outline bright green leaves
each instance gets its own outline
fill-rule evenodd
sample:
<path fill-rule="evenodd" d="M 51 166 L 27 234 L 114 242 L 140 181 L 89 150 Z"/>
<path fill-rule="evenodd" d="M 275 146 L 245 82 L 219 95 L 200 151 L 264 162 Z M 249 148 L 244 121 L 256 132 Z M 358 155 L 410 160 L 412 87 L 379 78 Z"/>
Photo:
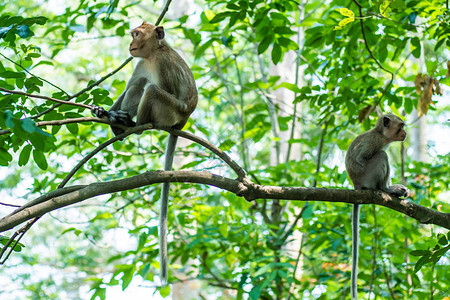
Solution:
<path fill-rule="evenodd" d="M 0 165 L 3 166 L 8 166 L 9 162 L 12 160 L 12 156 L 4 148 L 0 148 Z"/>
<path fill-rule="evenodd" d="M 18 36 L 25 39 L 33 35 L 33 33 L 30 27 L 36 24 L 39 25 L 43 25 L 47 22 L 47 18 L 43 17 L 24 18 L 20 16 L 1 15 L 0 18 L 0 39 L 10 43 L 10 47 L 15 45 L 16 36 Z"/>
<path fill-rule="evenodd" d="M 299 45 L 290 38 L 297 33 L 292 30 L 293 22 L 284 14 L 280 12 L 285 10 L 291 6 L 281 6 L 276 3 L 270 3 L 263 5 L 257 6 L 254 1 L 239 1 L 236 3 L 229 3 L 225 6 L 229 11 L 220 12 L 213 16 L 212 11 L 205 11 L 205 15 L 210 19 L 210 24 L 218 24 L 228 19 L 227 29 L 231 31 L 232 27 L 235 30 L 246 30 L 249 28 L 253 28 L 256 40 L 258 44 L 257 50 L 258 54 L 263 54 L 272 46 L 270 57 L 273 63 L 277 64 L 282 60 L 284 53 L 290 50 L 297 50 Z M 227 36 L 226 41 L 229 41 Z"/>
<path fill-rule="evenodd" d="M 167 285 L 159 289 L 161 297 L 165 298 L 170 295 L 170 293 L 171 289 L 169 285 Z"/>
<path fill-rule="evenodd" d="M 19 242 L 15 246 L 16 241 L 12 241 L 14 242 L 10 243 L 8 247 L 13 247 L 15 245 L 14 249 L 12 250 L 15 252 L 21 252 L 21 251 L 25 246 L 25 245 Z M 6 237 L 2 235 L 0 235 L 0 245 L 6 246 L 5 245 L 10 241 L 10 237 Z M 0 248 L 2 248 L 1 246 Z"/>
<path fill-rule="evenodd" d="M 32 151 L 34 161 L 39 168 L 46 170 L 48 166 L 44 153 L 55 149 L 56 148 L 55 144 L 56 140 L 53 135 L 50 134 L 36 126 L 35 122 L 28 118 L 20 119 L 16 118 L 11 111 L 8 110 L 0 114 L 0 127 L 3 129 L 9 129 L 14 135 L 13 139 L 15 146 L 11 150 L 16 149 L 28 140 L 31 143 L 24 146 L 20 153 L 18 163 L 20 167 L 28 163 L 31 152 Z M 12 155 L 3 148 L 0 148 L 0 165 L 7 166 L 12 159 Z M 11 141 L 9 138 L 4 138 L 4 142 Z"/>
<path fill-rule="evenodd" d="M 441 233 L 437 234 L 437 243 L 432 250 L 415 250 L 410 252 L 410 255 L 415 256 L 420 256 L 419 260 L 415 263 L 414 271 L 417 272 L 426 264 L 432 263 L 433 265 L 437 263 L 440 259 L 442 257 L 450 250 L 450 233 L 448 231 L 447 236 Z"/>
<path fill-rule="evenodd" d="M 338 26 L 335 26 L 333 30 L 341 30 L 349 24 L 355 21 L 355 14 L 350 10 L 346 8 L 340 8 L 338 9 L 337 9 L 342 15 L 347 17 L 339 22 Z"/>

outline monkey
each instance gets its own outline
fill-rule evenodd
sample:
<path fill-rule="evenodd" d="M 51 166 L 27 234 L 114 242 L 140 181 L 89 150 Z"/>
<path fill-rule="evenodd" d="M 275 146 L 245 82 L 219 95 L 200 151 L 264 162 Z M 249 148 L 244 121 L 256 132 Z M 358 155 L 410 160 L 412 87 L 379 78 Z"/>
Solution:
<path fill-rule="evenodd" d="M 197 89 L 193 75 L 187 64 L 176 51 L 172 49 L 164 39 L 165 35 L 164 28 L 146 22 L 131 31 L 132 41 L 129 47 L 130 54 L 134 57 L 140 58 L 124 91 L 108 111 L 101 107 L 93 106 L 92 111 L 99 118 L 105 117 L 109 119 L 113 133 L 117 136 L 125 131 L 113 124 L 119 124 L 131 127 L 148 123 L 152 123 L 161 127 L 168 127 L 181 130 L 196 107 L 198 98 Z M 160 272 L 162 285 L 166 285 L 168 281 L 167 258 L 167 221 L 168 205 L 169 183 L 165 181 L 162 188 L 159 231 L 160 239 Z M 178 136 L 169 135 L 165 155 L 164 171 L 171 171 Z M 132 121 L 135 116 L 137 121 Z"/>
<path fill-rule="evenodd" d="M 391 113 L 379 117 L 374 128 L 367 131 L 356 137 L 349 147 L 345 157 L 345 166 L 348 174 L 356 190 L 369 189 L 375 189 L 384 191 L 397 197 L 406 197 L 410 194 L 408 188 L 401 184 L 391 185 L 389 175 L 390 171 L 388 157 L 384 149 L 391 143 L 397 141 L 404 141 L 407 134 L 404 128 L 404 123 L 401 118 Z M 351 300 L 357 299 L 357 278 L 359 234 L 359 205 L 354 203 L 352 215 L 352 258 L 351 281 Z"/>

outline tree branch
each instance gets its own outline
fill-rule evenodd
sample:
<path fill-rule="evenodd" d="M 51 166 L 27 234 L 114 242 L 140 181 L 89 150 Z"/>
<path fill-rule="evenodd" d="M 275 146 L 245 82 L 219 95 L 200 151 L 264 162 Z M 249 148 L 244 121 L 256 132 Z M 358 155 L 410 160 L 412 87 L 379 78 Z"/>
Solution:
<path fill-rule="evenodd" d="M 162 11 L 155 24 L 155 26 L 158 26 L 167 12 L 169 7 L 172 0 L 166 0 L 166 2 Z"/>
<path fill-rule="evenodd" d="M 62 207 L 77 203 L 96 196 L 134 189 L 154 184 L 166 182 L 178 182 L 204 184 L 222 189 L 243 197 L 248 201 L 259 199 L 278 199 L 302 201 L 342 202 L 352 204 L 375 204 L 389 208 L 409 216 L 424 224 L 434 224 L 450 230 L 450 213 L 438 212 L 414 203 L 408 200 L 399 199 L 381 191 L 363 190 L 350 190 L 319 188 L 266 186 L 255 184 L 247 178 L 242 181 L 227 178 L 204 171 L 152 171 L 131 177 L 113 181 L 93 183 L 88 185 L 61 189 L 50 193 L 46 196 L 48 200 L 30 207 L 25 208 L 0 219 L 0 233 L 9 230 L 26 221 Z M 50 195 L 57 192 L 60 194 Z"/>

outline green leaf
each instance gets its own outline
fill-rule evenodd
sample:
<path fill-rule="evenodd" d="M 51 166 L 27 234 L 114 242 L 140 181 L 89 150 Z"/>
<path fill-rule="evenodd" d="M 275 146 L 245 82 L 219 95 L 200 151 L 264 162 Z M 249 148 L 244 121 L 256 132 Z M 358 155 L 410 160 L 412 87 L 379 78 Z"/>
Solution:
<path fill-rule="evenodd" d="M 16 33 L 22 38 L 26 38 L 30 36 L 31 35 L 31 31 L 28 25 L 18 25 L 16 29 Z"/>
<path fill-rule="evenodd" d="M 430 255 L 431 255 L 431 251 L 429 250 L 414 250 L 408 253 L 411 255 L 416 256 L 417 256 Z"/>
<path fill-rule="evenodd" d="M 40 169 L 45 170 L 48 168 L 48 164 L 45 156 L 43 152 L 35 149 L 34 151 L 33 149 L 33 158 L 35 162 Z"/>
<path fill-rule="evenodd" d="M 210 20 L 210 23 L 215 24 L 213 23 L 218 23 L 225 19 L 226 17 L 231 15 L 233 13 L 229 12 L 221 12 L 214 16 L 212 20 Z"/>
<path fill-rule="evenodd" d="M 280 45 L 277 43 L 276 42 L 273 46 L 271 56 L 272 61 L 275 65 L 279 63 L 282 55 L 282 51 Z"/>
<path fill-rule="evenodd" d="M 411 51 L 414 57 L 419 58 L 420 58 L 421 54 L 421 46 L 420 41 L 418 37 L 415 37 L 411 39 L 410 42 Z"/>
<path fill-rule="evenodd" d="M 79 236 L 82 232 L 82 231 L 74 227 L 71 227 L 67 229 L 62 232 L 61 235 L 63 235 L 69 232 L 72 232 L 73 231 L 76 236 Z"/>
<path fill-rule="evenodd" d="M 219 232 L 226 238 L 228 237 L 229 233 L 228 229 L 228 225 L 227 223 L 223 223 L 219 225 Z"/>
<path fill-rule="evenodd" d="M 0 77 L 7 78 L 24 78 L 26 77 L 25 73 L 21 72 L 7 71 L 5 71 L 0 73 Z"/>
<path fill-rule="evenodd" d="M 414 250 L 408 253 L 411 255 L 416 256 L 417 256 L 430 255 L 431 255 L 431 251 L 427 250 Z"/>
<path fill-rule="evenodd" d="M 95 299 L 98 297 L 102 300 L 105 300 L 106 298 L 106 288 L 97 288 L 95 291 L 95 292 L 92 296 L 90 300 L 94 300 Z"/>
<path fill-rule="evenodd" d="M 338 30 L 342 29 L 349 24 L 353 22 L 354 22 L 355 18 L 351 17 L 343 19 L 339 22 L 338 26 L 335 26 L 334 30 Z"/>
<path fill-rule="evenodd" d="M 2 148 L 0 148 L 0 165 L 4 166 L 8 166 L 9 162 L 12 161 L 12 156 L 9 152 Z"/>
<path fill-rule="evenodd" d="M 261 54 L 265 52 L 272 42 L 274 38 L 273 35 L 269 35 L 271 34 L 267 35 L 266 35 L 263 40 L 259 43 L 258 48 L 258 54 Z"/>
<path fill-rule="evenodd" d="M 35 132 L 36 126 L 35 122 L 32 120 L 28 118 L 26 118 L 19 121 L 21 122 L 21 126 L 23 130 L 29 133 L 31 133 Z"/>
<path fill-rule="evenodd" d="M 231 140 L 232 139 L 228 139 L 224 141 L 217 147 L 223 151 L 227 151 L 231 149 L 232 147 L 236 145 L 236 142 Z"/>
<path fill-rule="evenodd" d="M 445 235 L 441 233 L 439 233 L 438 236 L 438 243 L 444 246 L 448 244 L 448 241 Z"/>
<path fill-rule="evenodd" d="M 422 256 L 418 261 L 415 266 L 414 271 L 415 272 L 417 273 L 421 268 L 424 264 L 430 262 L 430 255 L 428 254 L 429 255 Z"/>
<path fill-rule="evenodd" d="M 122 281 L 122 290 L 124 290 L 128 287 L 130 283 L 133 278 L 134 272 L 135 274 L 135 270 L 134 266 L 130 266 L 124 273 L 121 279 Z"/>
<path fill-rule="evenodd" d="M 346 8 L 342 8 L 338 9 L 340 13 L 344 16 L 352 18 L 356 17 L 355 16 L 355 14 L 350 10 Z"/>
<path fill-rule="evenodd" d="M 274 88 L 275 90 L 281 88 L 285 88 L 295 93 L 301 93 L 301 89 L 296 85 L 292 83 L 284 82 L 283 82 Z"/>
<path fill-rule="evenodd" d="M 164 298 L 170 295 L 170 292 L 171 290 L 169 285 L 167 285 L 163 287 L 160 290 L 160 295 Z"/>
<path fill-rule="evenodd" d="M 255 300 L 259 299 L 260 298 L 261 290 L 261 286 L 259 285 L 255 285 L 252 289 L 249 294 L 250 299 Z"/>
<path fill-rule="evenodd" d="M 18 164 L 19 166 L 23 166 L 27 164 L 29 160 L 30 155 L 32 148 L 32 146 L 28 144 L 24 147 L 23 148 L 21 152 L 19 157 Z"/>
<path fill-rule="evenodd" d="M 66 124 L 66 126 L 70 133 L 72 133 L 74 135 L 78 135 L 78 125 L 77 123 L 73 123 L 71 124 Z"/>
<path fill-rule="evenodd" d="M 273 263 L 268 263 L 270 264 L 267 264 L 262 267 L 257 271 L 253 274 L 253 277 L 257 277 L 268 272 L 273 266 Z"/>

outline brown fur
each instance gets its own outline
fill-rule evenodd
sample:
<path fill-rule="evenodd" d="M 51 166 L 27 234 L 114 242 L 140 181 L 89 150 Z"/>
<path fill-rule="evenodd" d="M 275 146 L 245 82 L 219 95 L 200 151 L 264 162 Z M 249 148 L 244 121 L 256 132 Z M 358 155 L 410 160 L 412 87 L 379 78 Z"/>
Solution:
<path fill-rule="evenodd" d="M 137 125 L 148 123 L 180 129 L 184 126 L 197 104 L 197 90 L 191 70 L 182 58 L 165 42 L 163 28 L 145 22 L 131 32 L 133 39 L 130 45 L 129 49 L 132 56 L 141 58 L 136 67 L 129 81 L 125 90 L 111 108 L 109 113 L 128 114 L 130 120 L 136 116 Z M 116 134 L 121 133 L 120 129 L 112 127 Z M 117 118 L 116 123 L 123 123 L 121 118 Z"/>

